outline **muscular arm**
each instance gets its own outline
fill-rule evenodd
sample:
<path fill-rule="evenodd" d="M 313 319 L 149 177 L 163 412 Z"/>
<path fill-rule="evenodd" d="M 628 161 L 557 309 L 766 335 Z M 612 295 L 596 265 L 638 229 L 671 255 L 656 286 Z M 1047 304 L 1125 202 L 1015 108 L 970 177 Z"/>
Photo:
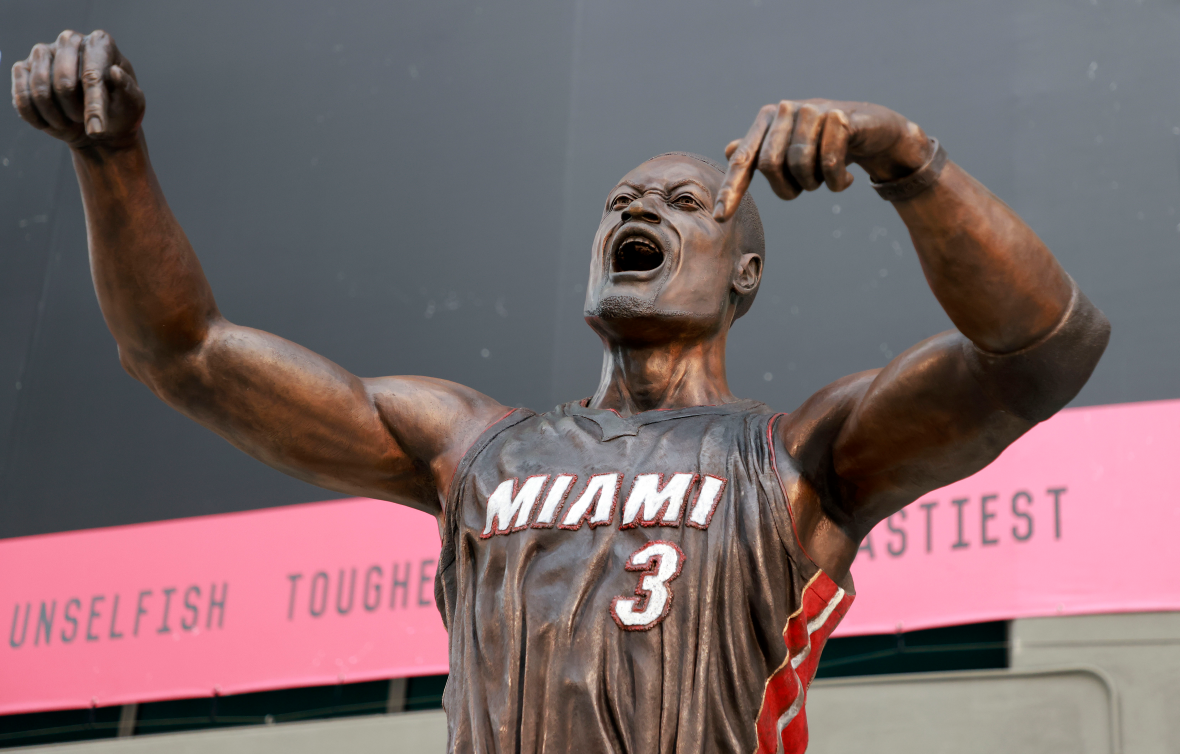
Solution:
<path fill-rule="evenodd" d="M 1036 234 L 1012 210 L 959 167 L 948 162 L 937 183 L 915 197 L 893 204 L 908 227 L 930 288 L 957 328 L 915 345 L 882 369 L 850 376 L 822 390 L 778 426 L 788 477 L 800 480 L 794 503 L 805 547 L 837 579 L 847 572 L 861 540 L 875 524 L 927 492 L 979 471 L 1022 434 L 1063 407 L 1085 383 L 1105 348 L 1110 324 L 1079 290 Z M 735 206 L 753 165 L 772 174 L 771 185 L 786 200 L 825 184 L 841 191 L 853 181 L 844 166 L 857 161 L 877 182 L 904 178 L 932 157 L 927 137 L 918 126 L 879 106 L 817 100 L 765 108 L 744 142 L 731 145 L 730 203 Z"/>
<path fill-rule="evenodd" d="M 332 362 L 276 335 L 236 325 L 221 316 L 192 246 L 169 209 L 153 171 L 140 127 L 144 102 L 131 69 L 105 34 L 97 32 L 85 38 L 66 31 L 54 46 L 39 45 L 28 60 L 14 66 L 14 103 L 24 119 L 70 143 L 85 208 L 92 274 L 103 315 L 116 340 L 123 366 L 168 404 L 216 432 L 241 449 L 280 470 L 332 490 L 390 500 L 437 513 L 453 469 L 467 445 L 506 409 L 480 393 L 446 381 L 414 377 L 358 378 Z"/>
<path fill-rule="evenodd" d="M 1037 236 L 1013 211 L 960 168 L 950 162 L 936 185 L 912 199 L 894 205 L 909 229 L 928 283 L 957 328 L 916 345 L 864 382 L 862 394 L 851 396 L 848 416 L 833 444 L 833 466 L 846 488 L 841 498 L 850 531 L 858 540 L 876 523 L 924 493 L 979 471 L 1025 431 L 1063 407 L 1082 388 L 1106 346 L 1110 323 L 1083 295 Z"/>

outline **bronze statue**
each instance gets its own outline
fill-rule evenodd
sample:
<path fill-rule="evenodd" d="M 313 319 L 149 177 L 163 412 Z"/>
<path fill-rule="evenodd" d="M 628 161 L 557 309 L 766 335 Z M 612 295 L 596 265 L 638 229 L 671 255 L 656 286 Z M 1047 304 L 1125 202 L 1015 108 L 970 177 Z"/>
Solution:
<path fill-rule="evenodd" d="M 849 569 L 862 539 L 875 524 L 925 493 L 976 472 L 1029 429 L 1064 406 L 1085 383 L 1108 342 L 1109 324 L 1016 213 L 959 168 L 919 126 L 880 105 L 825 100 L 785 101 L 762 108 L 746 136 L 727 147 L 728 167 L 683 152 L 661 155 L 633 169 L 609 194 L 592 248 L 585 317 L 605 345 L 602 379 L 594 395 L 541 414 L 506 407 L 468 387 L 428 377 L 361 378 L 282 338 L 222 318 L 196 256 L 156 183 L 141 130 L 144 101 L 132 68 L 107 34 L 65 32 L 13 68 L 13 101 L 23 120 L 70 144 L 84 201 L 95 289 L 125 369 L 169 404 L 262 461 L 326 489 L 406 504 L 437 516 L 443 544 L 435 595 L 450 633 L 451 674 L 445 697 L 452 751 L 803 752 L 807 738 L 803 703 L 824 642 L 853 599 Z M 784 201 L 820 187 L 847 189 L 852 162 L 863 168 L 908 226 L 928 283 L 957 329 L 928 338 L 880 368 L 839 379 L 788 415 L 733 396 L 726 382 L 725 347 L 729 327 L 749 308 L 758 290 L 765 256 L 761 222 L 746 189 L 757 170 Z"/>

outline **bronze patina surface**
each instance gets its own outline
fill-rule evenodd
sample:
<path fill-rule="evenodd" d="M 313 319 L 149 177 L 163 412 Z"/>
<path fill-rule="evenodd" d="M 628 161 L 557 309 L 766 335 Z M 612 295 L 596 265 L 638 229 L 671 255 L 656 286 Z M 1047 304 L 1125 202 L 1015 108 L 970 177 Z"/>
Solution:
<path fill-rule="evenodd" d="M 919 125 L 880 105 L 817 99 L 783 102 L 762 107 L 745 137 L 727 146 L 728 167 L 682 153 L 665 154 L 637 166 L 610 191 L 592 247 L 584 317 L 605 348 L 601 381 L 593 397 L 543 415 L 516 412 L 477 391 L 445 380 L 414 376 L 362 378 L 283 338 L 231 322 L 221 316 L 196 254 L 170 210 L 154 174 L 140 125 L 146 104 L 132 68 L 108 34 L 65 32 L 13 67 L 13 101 L 23 120 L 70 145 L 84 203 L 95 290 L 125 369 L 167 403 L 270 466 L 333 491 L 399 502 L 438 516 L 445 540 L 439 594 L 452 637 L 452 679 L 447 702 L 454 749 L 709 751 L 767 748 L 762 726 L 772 679 L 793 651 L 780 643 L 785 623 L 819 575 L 851 594 L 850 567 L 862 539 L 874 525 L 924 494 L 980 470 L 1026 431 L 1064 406 L 1083 386 L 1106 347 L 1110 326 L 1035 234 L 1012 210 L 953 162 L 932 169 L 935 145 Z M 854 163 L 877 184 L 897 186 L 894 206 L 908 228 L 929 286 L 955 327 L 902 352 L 885 367 L 851 375 L 825 387 L 789 415 L 775 415 L 730 393 L 724 368 L 727 334 L 759 289 L 765 254 L 760 220 L 745 191 L 758 171 L 784 201 L 821 188 L 844 191 Z M 489 510 L 504 468 L 521 475 L 500 500 L 499 518 Z M 652 509 L 626 505 L 650 481 Z M 902 182 L 922 169 L 920 191 L 905 191 Z M 708 632 L 751 637 L 741 648 Z M 765 348 L 779 347 L 774 333 L 764 333 Z M 546 659 L 528 662 L 530 646 Z M 802 684 L 815 669 L 803 662 Z M 561 594 L 585 595 L 566 605 Z M 585 489 L 586 512 L 575 510 Z"/>

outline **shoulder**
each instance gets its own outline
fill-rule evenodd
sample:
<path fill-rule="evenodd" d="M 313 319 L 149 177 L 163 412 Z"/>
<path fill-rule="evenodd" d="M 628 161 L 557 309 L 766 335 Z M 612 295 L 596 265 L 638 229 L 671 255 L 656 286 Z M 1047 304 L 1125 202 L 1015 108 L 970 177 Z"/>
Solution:
<path fill-rule="evenodd" d="M 438 496 L 445 501 L 455 471 L 468 449 L 472 447 L 484 432 L 515 410 L 473 389 L 444 379 L 416 376 L 397 376 L 364 379 L 365 389 L 387 428 L 407 454 L 418 464 L 429 469 Z"/>
<path fill-rule="evenodd" d="M 847 376 L 831 383 L 814 394 L 793 412 L 783 416 L 777 421 L 774 434 L 780 450 L 796 464 L 800 472 L 806 475 L 817 473 L 826 463 L 830 463 L 832 448 L 837 436 L 855 407 L 865 395 L 881 370 L 875 369 Z"/>
<path fill-rule="evenodd" d="M 851 414 L 872 385 L 880 370 L 870 370 L 839 379 L 814 394 L 792 413 L 779 416 L 770 441 L 774 443 L 775 469 L 782 484 L 800 545 L 809 558 L 842 587 L 851 588 L 849 568 L 857 543 L 848 532 L 848 518 L 841 501 L 846 493 L 834 469 L 834 444 Z"/>

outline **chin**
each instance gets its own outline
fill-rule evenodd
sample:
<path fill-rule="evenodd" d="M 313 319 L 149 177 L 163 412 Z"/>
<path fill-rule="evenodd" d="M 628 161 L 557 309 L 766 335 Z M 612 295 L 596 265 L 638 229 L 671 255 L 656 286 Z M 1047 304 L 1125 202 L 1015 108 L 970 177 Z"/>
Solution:
<path fill-rule="evenodd" d="M 587 322 L 594 330 L 611 342 L 645 347 L 678 341 L 699 339 L 717 331 L 718 324 L 714 316 L 660 307 L 648 299 L 623 295 L 611 295 L 602 298 L 593 306 L 585 310 L 584 315 Z"/>
<path fill-rule="evenodd" d="M 585 316 L 608 321 L 634 319 L 645 319 L 662 316 L 677 316 L 676 312 L 661 312 L 650 300 L 634 296 L 620 295 L 612 295 L 601 298 L 592 308 L 585 310 Z"/>

